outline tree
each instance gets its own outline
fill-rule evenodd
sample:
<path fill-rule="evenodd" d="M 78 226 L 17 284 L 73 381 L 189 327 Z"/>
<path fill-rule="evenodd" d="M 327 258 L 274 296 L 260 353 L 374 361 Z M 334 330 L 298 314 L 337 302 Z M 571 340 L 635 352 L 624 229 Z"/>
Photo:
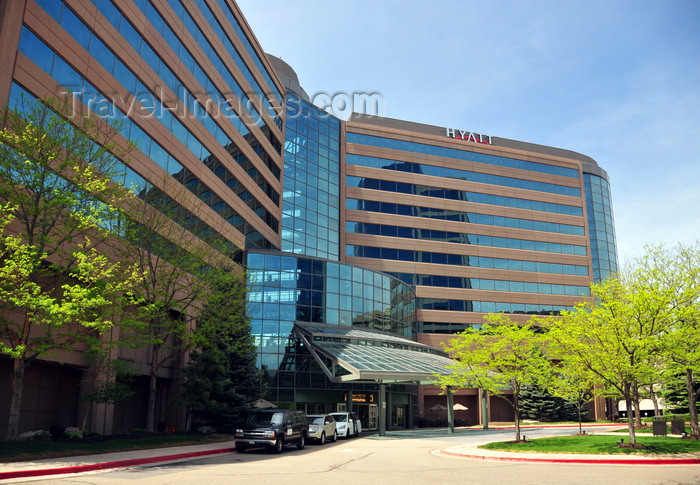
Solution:
<path fill-rule="evenodd" d="M 183 369 L 183 386 L 180 400 L 196 418 L 224 429 L 231 429 L 245 414 L 253 409 L 253 403 L 263 395 L 261 371 L 256 366 L 257 351 L 246 312 L 246 287 L 244 274 L 235 272 L 233 266 L 213 271 L 207 276 L 212 288 L 197 319 L 198 348 L 190 353 L 190 360 Z"/>
<path fill-rule="evenodd" d="M 140 345 L 149 347 L 150 365 L 146 431 L 156 432 L 157 383 L 162 368 L 177 359 L 194 346 L 196 338 L 194 323 L 209 289 L 209 284 L 205 276 L 207 269 L 232 262 L 216 249 L 220 242 L 210 240 L 210 244 L 204 242 L 202 238 L 207 239 L 205 228 L 197 234 L 196 218 L 177 201 L 155 186 L 142 187 L 127 213 L 135 215 L 123 224 L 121 232 L 127 242 L 123 258 L 135 261 L 142 273 L 141 283 L 134 289 L 134 295 L 144 303 L 138 309 L 138 314 L 123 334 L 124 338 L 131 338 Z M 192 195 L 176 186 L 171 186 L 174 197 L 187 197 Z"/>
<path fill-rule="evenodd" d="M 520 425 L 521 413 L 519 400 L 523 391 L 539 382 L 548 364 L 547 359 L 542 351 L 542 340 L 533 325 L 513 323 L 508 316 L 501 314 L 492 314 L 485 317 L 488 323 L 482 326 L 480 330 L 469 329 L 459 334 L 445 345 L 445 350 L 451 354 L 456 363 L 448 367 L 454 372 L 450 375 L 436 377 L 435 382 L 442 387 L 469 388 L 477 387 L 486 390 L 494 397 L 501 398 L 512 407 L 515 421 L 515 440 L 520 442 Z"/>
<path fill-rule="evenodd" d="M 549 393 L 553 396 L 561 398 L 574 405 L 576 409 L 579 426 L 579 433 L 582 433 L 582 424 L 583 418 L 588 412 L 587 408 L 584 414 L 585 405 L 592 399 L 592 395 L 593 384 L 585 378 L 586 374 L 585 369 L 579 369 L 574 366 L 579 362 L 574 359 L 567 359 L 565 357 L 563 361 L 550 361 L 550 367 L 545 377 L 541 382 L 541 386 Z"/>
<path fill-rule="evenodd" d="M 628 409 L 638 408 L 638 387 L 642 384 L 656 381 L 659 373 L 658 361 L 663 349 L 662 337 L 669 332 L 671 291 L 652 284 L 643 271 L 637 270 L 591 286 L 593 299 L 577 304 L 572 312 L 564 312 L 558 317 L 550 317 L 548 321 L 548 337 L 552 342 L 552 358 L 564 362 L 576 370 L 580 378 L 594 384 L 594 393 L 609 396 L 623 395 Z M 631 411 L 628 415 L 629 437 L 631 445 L 636 446 L 635 427 Z"/>
<path fill-rule="evenodd" d="M 661 275 L 658 284 L 672 292 L 670 307 L 672 314 L 672 329 L 665 337 L 666 376 L 670 380 L 681 376 L 685 388 L 690 418 L 691 436 L 700 438 L 700 428 L 698 424 L 698 409 L 697 404 L 700 393 L 697 376 L 700 372 L 700 242 L 690 245 L 678 245 L 670 250 L 660 246 L 647 247 L 645 255 L 639 259 L 637 264 L 651 269 Z M 669 387 L 675 387 L 670 382 Z"/>
<path fill-rule="evenodd" d="M 0 200 L 2 204 L 0 238 L 0 351 L 13 360 L 12 383 L 7 438 L 14 439 L 18 436 L 24 372 L 34 360 L 57 348 L 69 348 L 76 342 L 101 332 L 114 323 L 104 315 L 138 279 L 132 268 L 111 261 L 100 251 L 108 234 L 103 228 L 118 211 L 107 202 L 122 193 L 110 179 L 119 167 L 114 154 L 124 155 L 112 138 L 116 132 L 113 126 L 91 116 L 74 116 L 70 102 L 48 101 L 40 102 L 23 97 L 15 108 L 5 113 L 5 127 L 0 130 Z"/>
<path fill-rule="evenodd" d="M 524 390 L 521 394 L 519 401 L 521 410 L 521 417 L 524 419 L 530 419 L 547 422 L 558 421 L 565 421 L 577 419 L 581 422 L 583 415 L 583 409 L 575 402 L 548 392 L 538 385 Z"/>

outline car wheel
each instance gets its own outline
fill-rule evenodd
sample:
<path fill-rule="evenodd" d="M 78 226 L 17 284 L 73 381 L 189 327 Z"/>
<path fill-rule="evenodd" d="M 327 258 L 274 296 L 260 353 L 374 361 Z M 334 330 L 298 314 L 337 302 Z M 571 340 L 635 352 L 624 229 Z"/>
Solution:
<path fill-rule="evenodd" d="M 283 450 L 284 444 L 282 438 L 278 438 L 275 443 L 273 450 L 276 454 L 280 454 Z"/>
<path fill-rule="evenodd" d="M 338 437 L 337 432 L 338 431 L 334 431 L 332 438 L 331 436 L 331 441 L 334 442 L 336 442 Z"/>
<path fill-rule="evenodd" d="M 236 444 L 235 447 L 237 452 L 240 453 L 244 453 L 246 449 L 245 445 L 240 444 Z"/>
<path fill-rule="evenodd" d="M 306 439 L 305 435 L 302 434 L 297 444 L 297 449 L 301 450 L 304 449 L 306 443 Z"/>
<path fill-rule="evenodd" d="M 322 434 L 320 438 L 319 439 L 319 443 L 322 445 L 326 444 L 325 443 L 326 437 L 325 432 L 322 432 Z"/>

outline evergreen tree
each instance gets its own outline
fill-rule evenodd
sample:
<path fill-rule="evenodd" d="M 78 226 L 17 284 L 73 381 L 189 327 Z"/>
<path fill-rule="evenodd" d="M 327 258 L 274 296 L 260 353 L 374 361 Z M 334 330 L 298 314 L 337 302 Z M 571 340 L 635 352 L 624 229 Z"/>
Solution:
<path fill-rule="evenodd" d="M 576 404 L 560 397 L 553 396 L 537 387 L 525 390 L 521 393 L 520 402 L 522 419 L 530 419 L 547 422 L 558 421 L 578 421 L 578 410 Z"/>
<path fill-rule="evenodd" d="M 210 424 L 219 429 L 230 430 L 248 412 L 252 410 L 254 402 L 262 397 L 263 392 L 261 371 L 256 366 L 257 353 L 246 310 L 244 275 L 224 270 L 215 270 L 207 277 L 212 287 L 203 309 L 197 320 L 198 349 L 191 352 L 189 362 L 183 369 L 183 390 L 180 398 L 191 412 L 193 421 Z"/>

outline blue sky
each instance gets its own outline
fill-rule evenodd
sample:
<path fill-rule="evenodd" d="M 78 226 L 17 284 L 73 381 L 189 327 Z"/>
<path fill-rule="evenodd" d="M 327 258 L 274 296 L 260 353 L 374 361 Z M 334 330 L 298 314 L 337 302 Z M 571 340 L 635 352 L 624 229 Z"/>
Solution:
<path fill-rule="evenodd" d="M 594 158 L 610 175 L 620 259 L 624 261 L 642 253 L 645 244 L 692 243 L 700 238 L 700 0 L 589 1 L 541 0 L 444 1 L 390 0 L 322 1 L 238 0 L 239 5 L 265 50 L 289 63 L 297 72 L 307 93 L 376 92 L 383 96 L 385 116 L 471 131 L 574 150 Z"/>

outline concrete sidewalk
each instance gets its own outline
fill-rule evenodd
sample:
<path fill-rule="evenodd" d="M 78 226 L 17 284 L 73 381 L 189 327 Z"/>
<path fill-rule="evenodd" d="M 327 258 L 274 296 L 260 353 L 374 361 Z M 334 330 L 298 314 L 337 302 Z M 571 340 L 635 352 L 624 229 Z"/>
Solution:
<path fill-rule="evenodd" d="M 0 481 L 12 479 L 19 481 L 23 478 L 62 475 L 117 468 L 122 468 L 171 461 L 177 461 L 187 459 L 194 459 L 219 454 L 235 452 L 234 441 L 224 442 L 150 449 L 144 449 L 92 455 L 63 457 L 50 459 L 7 463 L 0 463 Z"/>

